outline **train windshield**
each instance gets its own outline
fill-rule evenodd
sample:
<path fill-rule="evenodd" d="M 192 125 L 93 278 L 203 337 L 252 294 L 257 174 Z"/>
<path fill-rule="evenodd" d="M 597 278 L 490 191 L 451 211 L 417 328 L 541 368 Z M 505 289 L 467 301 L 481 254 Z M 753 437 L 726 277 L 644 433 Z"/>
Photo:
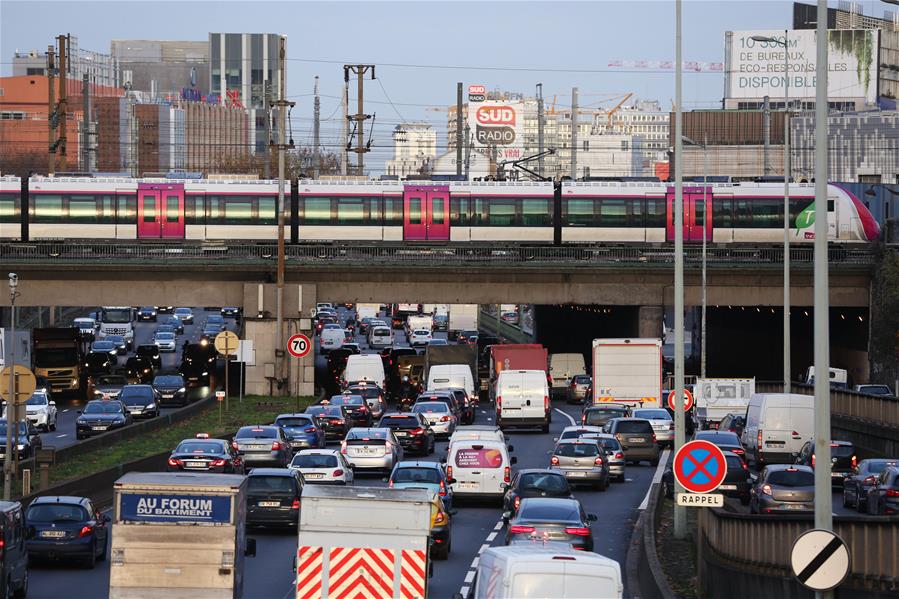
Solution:
<path fill-rule="evenodd" d="M 101 322 L 114 324 L 129 323 L 132 321 L 132 312 L 130 308 L 103 308 L 101 312 Z"/>

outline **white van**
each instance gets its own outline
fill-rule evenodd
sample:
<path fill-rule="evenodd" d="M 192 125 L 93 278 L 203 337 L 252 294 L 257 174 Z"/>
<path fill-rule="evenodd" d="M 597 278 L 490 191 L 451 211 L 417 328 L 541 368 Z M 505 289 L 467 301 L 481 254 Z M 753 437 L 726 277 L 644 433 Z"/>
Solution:
<path fill-rule="evenodd" d="M 829 376 L 830 386 L 834 388 L 848 389 L 848 371 L 844 369 L 830 367 L 829 370 Z M 809 366 L 806 372 L 805 382 L 809 385 L 813 385 L 815 380 L 815 366 Z"/>
<path fill-rule="evenodd" d="M 776 463 L 793 463 L 805 440 L 814 435 L 814 396 L 798 394 L 769 393 L 752 395 L 746 414 L 746 422 L 742 437 L 742 442 L 747 453 L 754 461 L 759 469 L 764 465 Z"/>
<path fill-rule="evenodd" d="M 385 325 L 372 326 L 369 332 L 368 341 L 369 346 L 373 348 L 380 348 L 391 347 L 393 344 L 393 336 L 392 329 Z"/>
<path fill-rule="evenodd" d="M 456 442 L 468 440 L 490 440 L 505 444 L 506 440 L 503 432 L 497 426 L 481 425 L 458 426 L 450 437 L 448 448 Z M 513 451 L 512 446 L 508 446 L 509 451 Z"/>
<path fill-rule="evenodd" d="M 432 366 L 428 369 L 427 391 L 451 388 L 464 388 L 471 399 L 475 402 L 478 396 L 475 387 L 475 385 L 470 366 L 463 364 L 445 364 Z"/>
<path fill-rule="evenodd" d="M 595 553 L 579 551 L 550 542 L 542 545 L 533 544 L 493 547 L 483 552 L 479 558 L 471 596 L 475 599 L 513 599 L 544 598 L 570 599 L 623 598 L 623 586 L 619 562 Z"/>
<path fill-rule="evenodd" d="M 469 496 L 475 497 L 492 496 L 502 500 L 507 484 L 511 482 L 511 466 L 517 462 L 516 457 L 510 457 L 505 442 L 486 440 L 461 440 L 454 443 L 449 447 L 446 465 L 447 477 L 455 479 L 451 486 L 455 498 Z"/>
<path fill-rule="evenodd" d="M 496 420 L 498 426 L 502 429 L 509 427 L 540 427 L 543 433 L 548 433 L 551 416 L 549 389 L 546 374 L 543 370 L 504 370 L 499 373 L 496 383 L 495 391 L 497 415 Z"/>
<path fill-rule="evenodd" d="M 339 349 L 343 344 L 345 340 L 345 331 L 341 328 L 324 328 L 320 334 L 320 343 L 322 352 L 327 352 L 335 349 Z"/>
<path fill-rule="evenodd" d="M 342 380 L 345 385 L 362 381 L 372 382 L 377 385 L 382 389 L 385 389 L 385 374 L 382 360 L 380 355 L 376 354 L 355 354 L 348 357 L 346 366 L 342 376 Z"/>
<path fill-rule="evenodd" d="M 573 377 L 577 375 L 582 375 L 586 374 L 584 355 L 580 353 L 562 353 L 550 355 L 549 374 L 552 380 L 552 390 L 554 394 L 561 394 L 567 392 L 567 387 Z"/>

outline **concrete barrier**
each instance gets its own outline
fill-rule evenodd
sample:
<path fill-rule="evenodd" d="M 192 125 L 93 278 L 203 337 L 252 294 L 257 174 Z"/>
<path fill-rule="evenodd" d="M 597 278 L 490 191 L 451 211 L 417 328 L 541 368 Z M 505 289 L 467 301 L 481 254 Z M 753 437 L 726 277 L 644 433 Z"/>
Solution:
<path fill-rule="evenodd" d="M 648 507 L 642 511 L 635 524 L 625 562 L 625 576 L 627 596 L 632 599 L 676 599 L 659 562 L 656 546 L 656 535 L 663 501 L 660 483 L 653 483 L 650 489 Z"/>

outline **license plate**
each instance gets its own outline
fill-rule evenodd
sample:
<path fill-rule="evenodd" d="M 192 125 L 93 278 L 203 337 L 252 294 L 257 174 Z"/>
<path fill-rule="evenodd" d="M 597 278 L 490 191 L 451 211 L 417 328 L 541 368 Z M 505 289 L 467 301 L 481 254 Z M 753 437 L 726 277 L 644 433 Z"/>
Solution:
<path fill-rule="evenodd" d="M 62 538 L 66 536 L 66 531 L 50 530 L 46 530 L 41 532 L 41 537 L 46 538 Z"/>
<path fill-rule="evenodd" d="M 184 464 L 186 468 L 205 468 L 208 464 L 204 461 L 185 461 Z"/>
<path fill-rule="evenodd" d="M 174 397 L 174 395 L 172 394 L 162 394 L 162 397 L 165 399 L 170 399 Z"/>
<path fill-rule="evenodd" d="M 324 475 L 320 473 L 308 473 L 310 474 L 305 474 L 303 475 L 305 479 L 319 479 L 324 478 Z"/>
<path fill-rule="evenodd" d="M 360 455 L 369 456 L 377 455 L 379 453 L 377 450 L 371 449 L 357 449 L 355 452 L 356 455 Z"/>
<path fill-rule="evenodd" d="M 395 436 L 400 437 L 404 437 L 408 436 L 408 433 L 399 431 L 395 431 Z"/>
<path fill-rule="evenodd" d="M 842 478 L 844 477 L 844 473 L 838 472 L 832 472 L 831 474 L 832 478 Z"/>
<path fill-rule="evenodd" d="M 733 484 L 723 484 L 719 486 L 720 489 L 725 490 L 736 490 L 737 486 Z"/>
<path fill-rule="evenodd" d="M 795 509 L 793 510 L 805 509 L 805 506 L 802 504 L 783 504 L 784 509 Z"/>
<path fill-rule="evenodd" d="M 259 507 L 280 507 L 281 503 L 280 501 L 259 501 L 258 504 Z"/>
<path fill-rule="evenodd" d="M 777 447 L 784 447 L 785 443 L 781 441 L 766 441 L 765 444 L 766 446 Z"/>
<path fill-rule="evenodd" d="M 308 443 L 301 441 L 295 441 L 291 442 L 291 447 L 302 447 L 308 445 Z"/>
<path fill-rule="evenodd" d="M 581 478 L 586 477 L 586 472 L 570 471 L 569 471 L 565 474 L 569 477 L 574 477 Z"/>
<path fill-rule="evenodd" d="M 645 442 L 645 438 L 631 438 L 630 437 L 629 442 L 634 443 L 641 443 Z"/>
<path fill-rule="evenodd" d="M 140 415 L 142 412 L 142 410 L 138 409 L 133 409 L 129 412 L 133 415 Z"/>
<path fill-rule="evenodd" d="M 90 428 L 94 431 L 104 431 L 108 429 L 108 427 L 106 426 L 94 426 Z"/>
<path fill-rule="evenodd" d="M 479 483 L 475 482 L 461 482 L 456 484 L 460 490 L 477 490 L 479 487 Z"/>

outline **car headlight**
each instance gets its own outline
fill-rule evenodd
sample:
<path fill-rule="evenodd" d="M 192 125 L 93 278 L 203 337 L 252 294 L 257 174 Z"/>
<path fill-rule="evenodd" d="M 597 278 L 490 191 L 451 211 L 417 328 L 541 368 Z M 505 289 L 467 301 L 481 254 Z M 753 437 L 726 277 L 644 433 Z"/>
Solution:
<path fill-rule="evenodd" d="M 201 376 L 207 376 L 208 374 L 209 373 L 205 371 L 203 372 L 202 372 Z"/>
<path fill-rule="evenodd" d="M 17 444 L 17 446 L 16 446 L 18 451 L 22 451 L 25 449 L 25 445 L 23 444 Z"/>
<path fill-rule="evenodd" d="M 151 410 L 156 408 L 156 404 L 155 403 L 151 403 L 147 405 L 146 405 L 144 409 L 147 410 Z"/>
<path fill-rule="evenodd" d="M 182 388 L 178 389 L 177 393 L 184 393 L 186 392 L 186 388 L 184 387 L 180 387 Z"/>

